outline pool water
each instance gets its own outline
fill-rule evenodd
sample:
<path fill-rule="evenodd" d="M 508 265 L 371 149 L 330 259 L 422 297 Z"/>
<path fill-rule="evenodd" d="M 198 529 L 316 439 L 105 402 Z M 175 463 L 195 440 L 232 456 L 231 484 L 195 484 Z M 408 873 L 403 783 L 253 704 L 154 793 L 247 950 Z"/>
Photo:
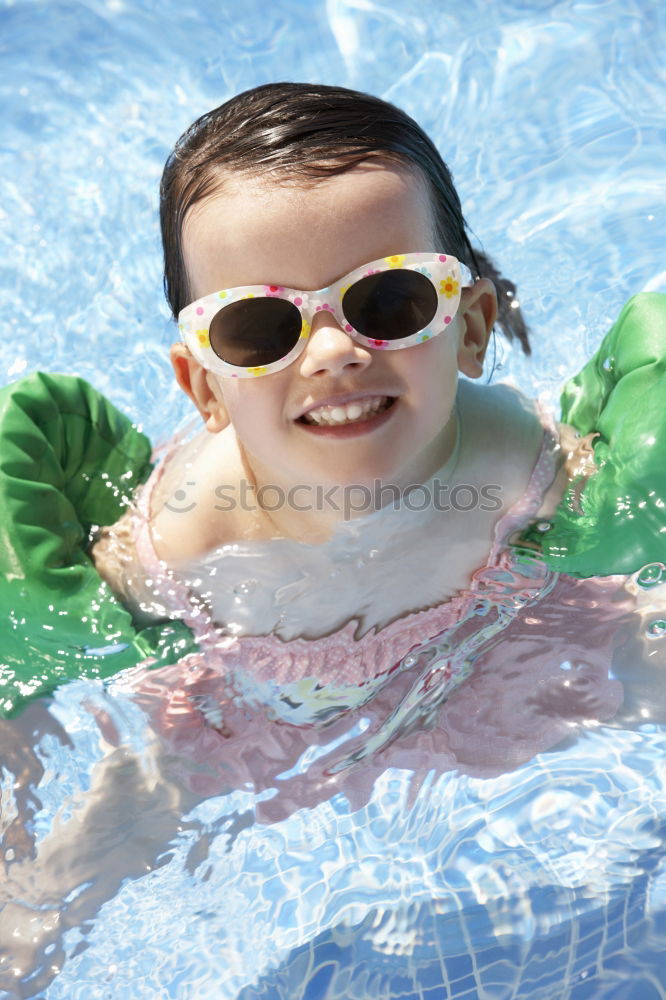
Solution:
<path fill-rule="evenodd" d="M 4 863 L 0 919 L 0 998 L 326 1000 L 473 1000 L 650 1000 L 666 997 L 666 754 L 665 637 L 655 634 L 625 646 L 612 668 L 628 689 L 623 711 L 558 718 L 550 741 L 541 733 L 508 734 L 494 721 L 501 756 L 455 765 L 418 730 L 411 743 L 378 739 L 370 710 L 294 733 L 268 724 L 264 743 L 241 742 L 239 755 L 221 763 L 177 725 L 166 740 L 150 722 L 165 700 L 167 681 L 138 690 L 132 679 L 74 682 L 0 726 L 0 831 Z M 401 105 L 431 133 L 453 171 L 468 220 L 486 250 L 517 285 L 535 346 L 531 363 L 499 341 L 494 375 L 554 405 L 562 382 L 581 367 L 632 293 L 666 290 L 664 262 L 666 100 L 664 7 L 656 2 L 431 3 L 361 0 L 247 0 L 240 18 L 232 2 L 0 0 L 4 124 L 0 155 L 1 313 L 0 369 L 4 384 L 37 369 L 81 374 L 106 394 L 157 442 L 189 411 L 170 374 L 166 350 L 174 335 L 162 293 L 156 192 L 162 165 L 175 139 L 196 116 L 245 87 L 282 78 L 337 83 L 371 91 Z M 247 731 L 264 722 L 260 708 L 244 706 Z"/>

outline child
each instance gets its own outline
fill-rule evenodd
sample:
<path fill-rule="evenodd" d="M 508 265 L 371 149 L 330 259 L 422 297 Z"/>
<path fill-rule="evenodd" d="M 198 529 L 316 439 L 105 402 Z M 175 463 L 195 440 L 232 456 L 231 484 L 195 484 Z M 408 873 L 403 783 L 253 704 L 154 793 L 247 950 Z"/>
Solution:
<path fill-rule="evenodd" d="M 498 519 L 524 494 L 545 435 L 535 409 L 506 386 L 482 387 L 458 380 L 458 372 L 478 380 L 497 309 L 493 277 L 502 291 L 505 330 L 528 350 L 527 335 L 510 287 L 469 243 L 451 176 L 432 146 L 409 118 L 377 99 L 334 88 L 287 84 L 262 87 L 236 98 L 194 124 L 177 146 L 163 177 L 162 208 L 167 293 L 186 339 L 170 351 L 177 380 L 200 412 L 206 427 L 194 440 L 173 448 L 150 487 L 150 535 L 158 557 L 191 581 L 210 552 L 226 544 L 280 542 L 335 543 L 345 515 L 364 515 L 438 476 L 442 488 L 463 484 L 446 513 L 434 511 L 439 550 L 433 560 L 433 538 L 422 539 L 432 558 L 406 592 L 393 593 L 381 558 L 378 589 L 362 596 L 364 631 L 438 603 L 465 588 L 489 551 Z M 251 632 L 315 636 L 358 616 L 360 595 L 326 577 L 326 600 L 296 601 L 297 626 L 267 619 L 263 606 Z M 98 568 L 125 599 L 149 612 L 154 598 L 143 586 L 140 567 L 114 575 L 108 540 L 92 550 Z M 228 624 L 238 603 L 225 587 L 204 584 L 197 591 L 215 605 L 216 618 Z M 113 531 L 113 546 L 125 532 L 131 514 Z M 220 288 L 231 304 L 218 312 Z"/>
<path fill-rule="evenodd" d="M 513 288 L 470 243 L 451 176 L 431 142 L 408 116 L 379 99 L 334 87 L 276 83 L 242 94 L 195 122 L 177 144 L 163 175 L 161 209 L 167 294 L 183 339 L 170 350 L 176 379 L 200 413 L 206 427 L 191 440 L 176 439 L 141 495 L 138 506 L 101 537 L 92 550 L 96 568 L 136 616 L 184 618 L 207 650 L 209 666 L 222 650 L 223 671 L 246 696 L 253 691 L 292 721 L 310 721 L 366 700 L 390 674 L 441 635 L 459 635 L 460 653 L 438 667 L 442 701 L 470 672 L 477 624 L 469 625 L 483 600 L 501 609 L 493 634 L 546 585 L 541 566 L 508 559 L 502 545 L 515 530 L 552 514 L 568 480 L 564 459 L 549 421 L 510 387 L 477 385 L 495 319 L 529 354 L 529 343 Z M 589 437 L 580 441 L 581 457 L 589 451 Z M 503 566 L 503 585 L 493 582 Z"/>
<path fill-rule="evenodd" d="M 6 404 L 4 475 L 17 523 L 6 558 L 11 601 L 29 601 L 39 589 L 23 587 L 13 567 L 30 559 L 38 536 L 22 523 L 36 511 L 34 481 L 46 480 L 54 486 L 43 498 L 44 519 L 68 524 L 67 546 L 61 545 L 54 525 L 44 542 L 47 593 L 64 587 L 83 612 L 58 611 L 56 642 L 20 693 L 36 693 L 75 671 L 107 675 L 146 656 L 159 657 L 169 619 L 185 653 L 189 626 L 209 667 L 219 653 L 218 673 L 275 701 L 293 722 L 317 716 L 361 700 L 443 636 L 454 651 L 437 669 L 439 698 L 445 699 L 479 660 L 471 634 L 487 640 L 528 602 L 548 592 L 546 565 L 528 553 L 547 544 L 551 565 L 568 553 L 550 519 L 568 482 L 567 468 L 578 469 L 573 486 L 586 477 L 611 373 L 587 388 L 579 443 L 561 450 L 548 419 L 510 387 L 478 385 L 494 320 L 529 353 L 529 343 L 513 288 L 470 243 L 451 176 L 432 143 L 407 115 L 381 100 L 341 88 L 275 83 L 244 93 L 195 122 L 178 143 L 163 173 L 161 210 L 167 294 L 184 339 L 171 348 L 176 379 L 200 412 L 206 427 L 190 440 L 177 437 L 128 512 L 119 518 L 123 492 L 146 475 L 146 444 L 87 386 L 66 387 L 63 377 L 39 376 L 39 387 L 17 384 Z M 80 544 L 90 523 L 105 524 L 89 552 L 97 569 L 134 618 L 107 598 Z M 505 544 L 531 525 L 520 552 Z M 77 500 L 62 482 L 87 484 Z M 61 670 L 59 657 L 76 650 Z"/>

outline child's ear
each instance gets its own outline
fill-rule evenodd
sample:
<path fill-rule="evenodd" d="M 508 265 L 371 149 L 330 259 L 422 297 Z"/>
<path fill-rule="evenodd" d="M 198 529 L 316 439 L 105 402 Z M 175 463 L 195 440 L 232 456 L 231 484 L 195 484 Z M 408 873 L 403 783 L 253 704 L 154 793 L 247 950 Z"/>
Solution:
<path fill-rule="evenodd" d="M 230 423 L 220 389 L 214 377 L 201 366 L 183 342 L 172 344 L 170 351 L 170 360 L 179 386 L 193 402 L 199 411 L 208 430 L 212 433 L 218 433 Z"/>
<path fill-rule="evenodd" d="M 459 371 L 471 378 L 479 378 L 483 372 L 483 363 L 490 335 L 497 317 L 497 297 L 494 285 L 485 277 L 477 280 L 471 288 L 464 289 L 459 314 L 461 328 L 457 358 Z"/>

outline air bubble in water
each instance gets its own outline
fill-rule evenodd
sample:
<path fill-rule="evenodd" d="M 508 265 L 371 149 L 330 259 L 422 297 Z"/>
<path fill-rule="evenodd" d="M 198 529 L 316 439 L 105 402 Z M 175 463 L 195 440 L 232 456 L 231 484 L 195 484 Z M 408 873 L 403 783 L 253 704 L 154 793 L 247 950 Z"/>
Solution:
<path fill-rule="evenodd" d="M 652 622 L 647 629 L 647 636 L 650 638 L 660 638 L 666 635 L 666 620 L 660 619 Z"/>
<path fill-rule="evenodd" d="M 234 588 L 234 593 L 238 596 L 245 596 L 252 593 L 256 587 L 256 579 L 248 579 L 237 584 Z"/>

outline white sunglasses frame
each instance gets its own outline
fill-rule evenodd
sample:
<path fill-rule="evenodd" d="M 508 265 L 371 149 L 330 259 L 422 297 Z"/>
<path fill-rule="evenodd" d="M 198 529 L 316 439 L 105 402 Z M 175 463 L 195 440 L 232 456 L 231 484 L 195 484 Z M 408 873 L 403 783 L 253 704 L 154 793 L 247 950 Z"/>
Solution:
<path fill-rule="evenodd" d="M 178 328 L 185 343 L 194 357 L 206 370 L 223 377 L 250 378 L 271 374 L 287 367 L 303 352 L 310 334 L 313 318 L 322 310 L 330 311 L 344 332 L 361 345 L 374 350 L 401 350 L 437 337 L 451 323 L 459 308 L 462 288 L 473 286 L 474 280 L 469 268 L 450 255 L 432 252 L 391 255 L 360 266 L 327 287 L 316 291 L 303 291 L 279 286 L 261 285 L 240 286 L 211 293 L 187 305 L 178 315 Z M 363 277 L 393 269 L 412 270 L 422 273 L 432 282 L 438 297 L 437 311 L 428 326 L 401 340 L 382 340 L 367 338 L 349 324 L 342 310 L 342 299 L 348 288 Z M 210 346 L 209 331 L 213 319 L 221 309 L 241 299 L 253 297 L 274 297 L 288 300 L 298 308 L 302 318 L 299 340 L 285 357 L 263 366 L 247 367 L 234 366 L 220 358 Z"/>

